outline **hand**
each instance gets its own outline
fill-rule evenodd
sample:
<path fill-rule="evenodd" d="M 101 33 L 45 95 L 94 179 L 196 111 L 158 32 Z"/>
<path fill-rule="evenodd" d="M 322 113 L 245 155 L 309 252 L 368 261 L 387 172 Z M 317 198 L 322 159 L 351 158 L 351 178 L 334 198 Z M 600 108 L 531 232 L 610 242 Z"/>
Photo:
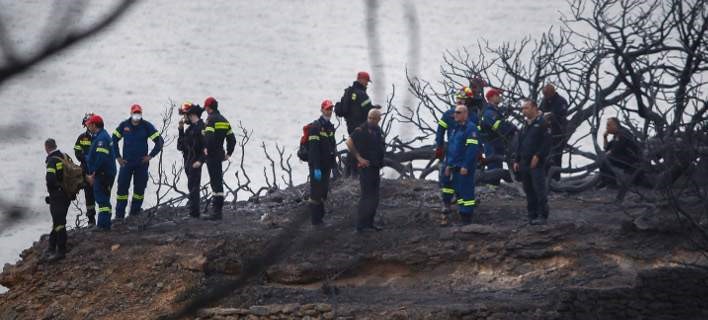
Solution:
<path fill-rule="evenodd" d="M 442 147 L 437 147 L 435 150 L 435 158 L 442 160 L 444 156 L 444 152 Z"/>
<path fill-rule="evenodd" d="M 152 158 L 152 156 L 148 155 L 144 156 L 142 159 L 142 163 L 149 163 L 149 162 Z"/>
<path fill-rule="evenodd" d="M 513 171 L 515 172 L 519 172 L 519 164 L 518 162 L 514 162 L 513 165 Z"/>
<path fill-rule="evenodd" d="M 462 167 L 460 170 L 460 174 L 464 176 L 468 175 L 469 172 L 467 168 Z"/>
<path fill-rule="evenodd" d="M 451 175 L 451 171 L 450 167 L 446 167 L 444 173 L 446 177 L 449 177 Z"/>
<path fill-rule="evenodd" d="M 178 125 L 178 129 L 181 130 L 185 129 L 184 128 L 185 119 L 183 118 L 182 117 L 179 121 Z"/>
<path fill-rule="evenodd" d="M 535 169 L 537 167 L 540 160 L 540 158 L 536 155 L 534 155 L 531 160 L 530 168 L 533 169 Z"/>
<path fill-rule="evenodd" d="M 224 158 L 224 161 L 229 161 L 230 159 L 230 155 L 226 154 Z"/>
<path fill-rule="evenodd" d="M 316 181 L 321 181 L 322 177 L 322 173 L 320 169 L 315 169 L 313 173 L 313 179 Z"/>
<path fill-rule="evenodd" d="M 127 161 L 120 157 L 118 158 L 117 159 L 117 160 L 120 166 L 122 167 L 126 165 L 127 163 Z"/>
<path fill-rule="evenodd" d="M 365 168 L 369 166 L 370 164 L 371 163 L 367 160 L 359 156 L 358 159 L 358 167 L 361 168 Z"/>
<path fill-rule="evenodd" d="M 192 168 L 197 169 L 201 167 L 202 163 L 200 161 L 196 161 L 192 164 Z"/>
<path fill-rule="evenodd" d="M 87 175 L 86 178 L 87 182 L 90 186 L 94 186 L 93 185 L 95 181 L 95 174 L 90 174 L 92 175 Z"/>
<path fill-rule="evenodd" d="M 45 197 L 45 202 L 46 204 L 50 204 L 50 197 L 48 196 Z"/>
<path fill-rule="evenodd" d="M 208 156 L 208 153 L 207 148 L 204 148 L 203 151 L 204 155 L 207 156 Z"/>

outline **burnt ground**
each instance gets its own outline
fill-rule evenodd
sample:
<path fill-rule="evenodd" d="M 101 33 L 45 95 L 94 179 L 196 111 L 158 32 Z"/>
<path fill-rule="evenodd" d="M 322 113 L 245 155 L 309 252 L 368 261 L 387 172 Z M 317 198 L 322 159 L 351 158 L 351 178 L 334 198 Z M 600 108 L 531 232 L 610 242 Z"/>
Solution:
<path fill-rule="evenodd" d="M 357 235 L 353 230 L 359 183 L 343 180 L 335 181 L 327 209 L 326 228 L 313 228 L 305 218 L 304 186 L 271 194 L 258 203 L 242 202 L 226 209 L 224 221 L 214 222 L 188 219 L 186 208 L 163 208 L 155 218 L 134 217 L 105 234 L 73 229 L 69 235 L 71 249 L 66 259 L 53 266 L 39 261 L 46 239 L 23 252 L 20 263 L 5 266 L 0 283 L 11 289 L 0 297 L 0 319 L 144 319 L 167 318 L 197 298 L 249 275 L 242 287 L 227 291 L 222 299 L 209 298 L 207 305 L 185 318 L 220 319 L 572 319 L 708 319 L 708 271 L 684 264 L 708 265 L 671 213 L 658 209 L 650 210 L 632 195 L 621 204 L 615 204 L 613 190 L 593 191 L 578 195 L 553 194 L 550 199 L 551 217 L 546 226 L 528 226 L 525 217 L 525 200 L 516 185 L 503 185 L 496 188 L 479 187 L 475 223 L 468 226 L 439 226 L 440 205 L 436 183 L 428 181 L 383 180 L 378 220 L 384 231 Z"/>

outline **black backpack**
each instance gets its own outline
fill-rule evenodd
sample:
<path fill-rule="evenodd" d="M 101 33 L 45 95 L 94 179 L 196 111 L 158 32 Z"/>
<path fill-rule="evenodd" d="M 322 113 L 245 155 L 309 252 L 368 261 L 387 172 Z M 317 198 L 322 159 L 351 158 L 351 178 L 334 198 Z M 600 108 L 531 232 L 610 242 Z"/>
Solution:
<path fill-rule="evenodd" d="M 298 158 L 302 161 L 303 161 L 307 162 L 309 158 L 309 147 L 308 143 L 309 139 L 309 130 L 316 125 L 314 123 L 310 123 L 304 126 L 303 127 L 303 134 L 301 137 L 298 150 L 297 153 Z"/>
<path fill-rule="evenodd" d="M 337 117 L 342 117 L 346 118 L 350 115 L 351 95 L 352 87 L 348 87 L 345 91 L 340 101 L 335 104 L 334 108 L 334 112 Z"/>

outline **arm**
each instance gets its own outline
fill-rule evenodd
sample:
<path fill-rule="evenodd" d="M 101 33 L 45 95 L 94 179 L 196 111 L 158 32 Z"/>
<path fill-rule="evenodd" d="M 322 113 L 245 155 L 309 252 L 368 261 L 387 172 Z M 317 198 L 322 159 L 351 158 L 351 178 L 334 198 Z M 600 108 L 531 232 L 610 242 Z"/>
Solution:
<path fill-rule="evenodd" d="M 85 161 L 84 156 L 83 147 L 81 144 L 81 134 L 77 139 L 74 146 L 74 151 L 76 159 L 80 162 L 84 162 Z"/>
<path fill-rule="evenodd" d="M 113 150 L 115 155 L 118 159 L 122 158 L 119 147 L 119 142 L 122 138 L 121 130 L 121 126 L 119 125 L 114 131 L 112 135 L 113 145 Z"/>
<path fill-rule="evenodd" d="M 227 151 L 227 155 L 230 157 L 233 153 L 235 149 L 236 143 L 236 138 L 230 125 L 229 123 L 229 128 L 227 132 L 226 133 Z"/>
<path fill-rule="evenodd" d="M 320 160 L 321 152 L 320 153 L 322 140 L 320 136 L 320 128 L 317 126 L 311 126 L 308 133 L 308 163 L 313 169 L 317 169 L 321 168 Z"/>
<path fill-rule="evenodd" d="M 444 118 L 444 113 L 440 120 L 438 120 L 438 126 L 436 131 L 436 135 L 435 139 L 437 148 L 442 148 L 444 145 L 445 134 L 449 127 Z"/>
<path fill-rule="evenodd" d="M 60 167 L 61 166 L 57 166 L 58 160 L 53 158 L 50 158 L 47 163 L 46 168 L 46 182 L 48 190 L 55 190 L 60 188 L 60 184 L 58 180 L 57 173 Z"/>
<path fill-rule="evenodd" d="M 213 139 L 214 141 L 216 130 L 214 126 L 215 126 L 215 122 L 212 117 L 208 117 L 203 131 L 204 143 L 205 143 L 204 148 L 207 149 L 214 144 Z"/>
<path fill-rule="evenodd" d="M 161 151 L 164 144 L 164 141 L 160 134 L 152 124 L 148 123 L 148 133 L 150 134 L 149 139 L 153 141 L 154 145 L 154 146 L 149 155 L 152 159 L 153 158 L 158 155 Z"/>
<path fill-rule="evenodd" d="M 179 127 L 178 130 L 177 149 L 177 150 L 182 151 L 184 151 L 184 131 L 183 127 Z"/>
<path fill-rule="evenodd" d="M 465 148 L 464 167 L 469 171 L 473 170 L 476 166 L 478 156 L 478 152 L 479 144 L 478 136 L 475 130 L 471 130 L 466 137 L 465 144 Z"/>
<path fill-rule="evenodd" d="M 549 131 L 549 129 L 544 125 L 540 125 L 542 126 L 535 128 L 542 131 L 538 134 L 542 141 L 539 141 L 539 145 L 537 151 L 534 155 L 539 157 L 539 160 L 543 160 L 547 157 L 550 152 L 551 147 L 552 143 L 552 136 Z"/>

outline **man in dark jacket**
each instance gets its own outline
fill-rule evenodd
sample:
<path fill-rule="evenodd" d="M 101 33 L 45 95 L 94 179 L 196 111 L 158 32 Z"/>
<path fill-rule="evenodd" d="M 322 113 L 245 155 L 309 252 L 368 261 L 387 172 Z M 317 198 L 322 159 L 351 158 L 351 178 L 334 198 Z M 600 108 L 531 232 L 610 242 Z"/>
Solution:
<path fill-rule="evenodd" d="M 184 171 L 187 177 L 189 194 L 189 200 L 190 216 L 196 218 L 200 217 L 200 194 L 202 166 L 205 160 L 205 156 L 203 151 L 205 146 L 203 132 L 205 125 L 201 118 L 202 108 L 198 105 L 190 103 L 184 103 L 179 111 L 184 117 L 179 121 L 178 130 L 178 134 L 177 149 L 182 152 L 184 161 Z M 185 131 L 184 127 L 186 121 L 189 125 Z"/>
<path fill-rule="evenodd" d="M 531 225 L 545 224 L 548 217 L 549 210 L 547 202 L 546 181 L 546 170 L 545 163 L 548 157 L 551 141 L 551 137 L 550 130 L 545 122 L 543 115 L 535 101 L 529 100 L 525 100 L 522 104 L 522 110 L 527 122 L 520 134 L 513 167 L 514 171 L 518 172 L 523 184 L 523 188 L 527 197 L 527 206 L 529 221 Z"/>
<path fill-rule="evenodd" d="M 86 157 L 92 142 L 92 136 L 90 131 L 87 129 L 79 135 L 75 143 L 74 148 L 75 155 L 81 166 L 85 176 L 87 172 L 87 168 Z M 83 189 L 85 195 L 86 215 L 88 219 L 88 225 L 91 226 L 95 225 L 95 217 L 96 213 L 95 206 L 95 201 L 93 193 L 93 188 L 86 182 Z M 94 114 L 92 113 L 87 113 L 82 120 L 82 125 L 85 129 L 85 123 L 88 118 Z"/>
<path fill-rule="evenodd" d="M 552 146 L 549 160 L 551 160 L 555 166 L 561 166 L 562 162 L 562 154 L 565 141 L 565 133 L 567 125 L 567 116 L 568 104 L 567 100 L 558 94 L 555 87 L 551 84 L 547 84 L 542 90 L 543 98 L 540 108 L 546 114 L 550 113 L 550 125 L 552 137 Z M 560 177 L 560 172 L 557 172 L 553 178 L 559 181 Z"/>
<path fill-rule="evenodd" d="M 371 81 L 370 76 L 367 72 L 362 71 L 357 74 L 357 78 L 349 88 L 345 89 L 345 92 L 340 101 L 335 108 L 335 114 L 339 117 L 344 117 L 346 122 L 348 134 L 350 135 L 367 120 L 368 113 L 373 108 L 379 108 L 381 106 L 373 105 L 368 95 L 367 90 L 368 85 Z M 349 155 L 345 164 L 345 176 L 356 176 L 357 172 L 356 158 Z"/>
<path fill-rule="evenodd" d="M 96 226 L 98 231 L 106 231 L 111 229 L 111 214 L 112 208 L 110 200 L 110 196 L 116 173 L 116 159 L 111 138 L 105 129 L 103 119 L 97 115 L 93 115 L 87 119 L 85 123 L 87 128 L 91 132 L 93 139 L 87 157 L 87 180 L 93 187 L 94 196 L 99 208 Z"/>
<path fill-rule="evenodd" d="M 611 167 L 615 167 L 620 170 L 629 175 L 634 175 L 641 160 L 641 150 L 634 135 L 627 129 L 622 126 L 618 118 L 612 117 L 607 119 L 606 130 L 604 137 L 604 148 L 608 161 L 605 161 L 600 167 L 601 181 L 598 187 L 609 186 L 617 186 L 617 180 L 614 172 Z M 642 181 L 642 177 L 639 173 L 633 182 L 638 183 Z M 613 135 L 612 141 L 608 141 L 608 135 Z"/>
<path fill-rule="evenodd" d="M 331 100 L 324 100 L 321 104 L 321 116 L 311 124 L 308 134 L 308 164 L 310 176 L 310 194 L 309 205 L 311 213 L 311 221 L 313 225 L 322 225 L 325 212 L 324 202 L 327 198 L 331 171 L 335 164 L 336 147 L 335 132 L 335 127 L 330 121 L 333 111 L 334 106 Z"/>
<path fill-rule="evenodd" d="M 505 119 L 499 108 L 502 99 L 501 95 L 502 91 L 498 89 L 492 88 L 487 91 L 486 95 L 487 103 L 484 107 L 480 119 L 480 131 L 483 143 L 486 167 L 488 170 L 497 169 L 502 169 L 509 137 L 516 131 L 516 127 Z M 499 185 L 499 178 L 492 183 Z"/>
<path fill-rule="evenodd" d="M 135 103 L 130 109 L 131 117 L 121 122 L 112 134 L 114 153 L 120 166 L 118 175 L 115 220 L 121 221 L 125 216 L 131 179 L 133 180 L 133 194 L 131 202 L 130 216 L 140 214 L 148 180 L 149 161 L 160 153 L 164 142 L 158 130 L 149 122 L 142 118 L 142 107 Z M 154 145 L 152 149 L 148 154 L 148 140 L 152 141 Z M 120 140 L 123 140 L 122 156 L 119 146 Z"/>
<path fill-rule="evenodd" d="M 46 165 L 46 184 L 49 195 L 45 199 L 50 208 L 53 226 L 49 236 L 49 245 L 45 253 L 47 260 L 51 262 L 65 258 L 67 240 L 66 223 L 66 217 L 70 203 L 70 199 L 63 190 L 61 186 L 64 174 L 62 158 L 64 158 L 64 154 L 58 150 L 55 140 L 50 138 L 45 141 L 45 150 L 48 155 L 45 161 Z"/>
<path fill-rule="evenodd" d="M 235 150 L 236 140 L 232 128 L 228 120 L 220 114 L 218 101 L 212 97 L 205 98 L 204 108 L 208 114 L 208 116 L 204 131 L 206 164 L 210 178 L 210 184 L 212 189 L 213 195 L 211 207 L 212 211 L 210 215 L 203 218 L 207 220 L 220 220 L 222 217 L 222 212 L 224 201 L 222 162 L 229 160 Z M 224 141 L 226 141 L 226 153 L 224 150 Z"/>
<path fill-rule="evenodd" d="M 373 109 L 369 111 L 367 122 L 356 128 L 346 143 L 350 153 L 357 161 L 357 165 L 360 169 L 360 173 L 359 177 L 360 181 L 361 193 L 358 210 L 358 221 L 356 229 L 359 233 L 369 230 L 381 231 L 380 227 L 374 225 L 374 219 L 379 202 L 380 178 L 380 171 L 384 164 L 385 143 L 382 131 L 378 124 L 381 118 L 381 112 L 377 109 Z"/>

